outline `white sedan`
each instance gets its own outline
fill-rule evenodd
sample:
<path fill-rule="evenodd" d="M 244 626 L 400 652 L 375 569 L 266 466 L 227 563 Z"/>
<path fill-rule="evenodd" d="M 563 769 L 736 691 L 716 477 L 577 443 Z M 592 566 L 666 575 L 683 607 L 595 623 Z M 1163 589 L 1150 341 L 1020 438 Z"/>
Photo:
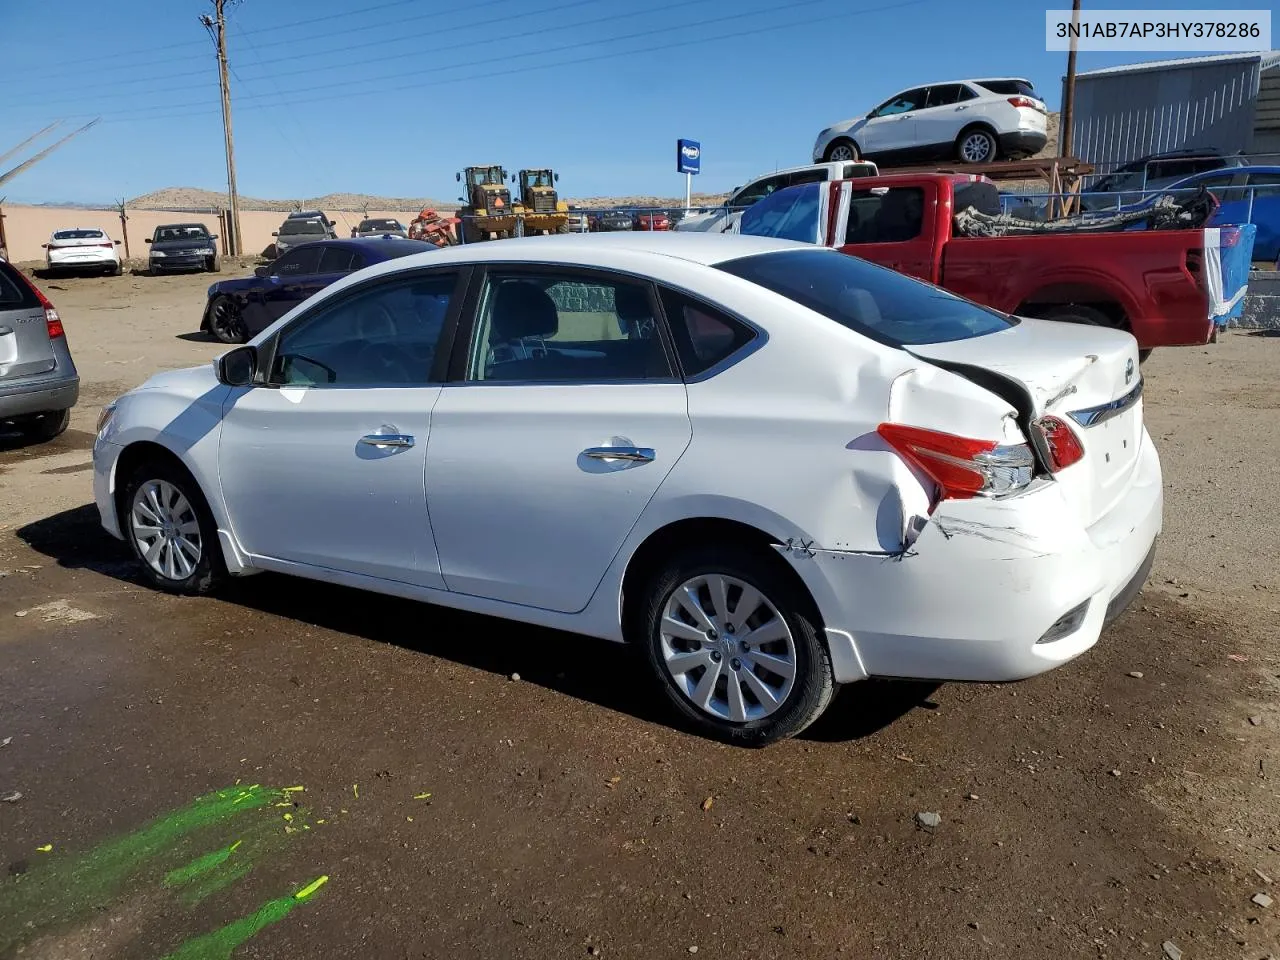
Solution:
<path fill-rule="evenodd" d="M 63 271 L 102 270 L 111 275 L 119 276 L 122 271 L 122 262 L 118 249 L 119 241 L 113 241 L 103 230 L 96 228 L 73 228 L 54 231 L 47 243 L 43 245 L 46 253 L 46 272 Z"/>
<path fill-rule="evenodd" d="M 875 676 L 1007 682 L 1041 673 L 1088 650 L 1146 580 L 1162 516 L 1161 467 L 1143 422 L 1135 340 L 1114 330 L 1010 318 L 836 251 L 766 238 L 634 232 L 491 242 L 406 257 L 360 271 L 330 286 L 212 365 L 160 374 L 104 409 L 94 448 L 94 492 L 104 528 L 129 543 L 150 582 L 171 592 L 206 593 L 228 576 L 277 571 L 638 645 L 665 697 L 698 730 L 735 743 L 760 744 L 802 731 L 825 709 L 837 685 Z"/>

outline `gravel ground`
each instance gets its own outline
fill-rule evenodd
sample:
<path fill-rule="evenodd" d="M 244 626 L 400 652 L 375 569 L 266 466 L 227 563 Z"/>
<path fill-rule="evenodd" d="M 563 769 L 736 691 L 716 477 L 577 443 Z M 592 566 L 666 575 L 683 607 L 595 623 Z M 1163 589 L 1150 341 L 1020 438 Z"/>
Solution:
<path fill-rule="evenodd" d="M 267 575 L 242 581 L 222 599 L 176 599 L 139 587 L 123 547 L 100 533 L 89 489 L 89 454 L 97 406 L 159 369 L 209 361 L 219 349 L 193 332 L 208 277 L 129 277 L 45 282 L 64 319 L 85 387 L 65 437 L 36 448 L 0 440 L 0 798 L 0 898 L 0 957 L 689 957 L 1061 958 L 1108 957 L 1263 958 L 1280 950 L 1280 837 L 1276 624 L 1280 606 L 1275 499 L 1266 465 L 1280 441 L 1277 339 L 1233 334 L 1211 348 L 1158 351 L 1148 365 L 1148 422 L 1162 452 L 1167 480 L 1166 531 L 1150 586 L 1087 656 L 1045 677 L 1013 685 L 870 683 L 846 687 L 827 716 L 802 739 L 754 752 L 708 743 L 673 728 L 626 649 L 493 620 Z"/>

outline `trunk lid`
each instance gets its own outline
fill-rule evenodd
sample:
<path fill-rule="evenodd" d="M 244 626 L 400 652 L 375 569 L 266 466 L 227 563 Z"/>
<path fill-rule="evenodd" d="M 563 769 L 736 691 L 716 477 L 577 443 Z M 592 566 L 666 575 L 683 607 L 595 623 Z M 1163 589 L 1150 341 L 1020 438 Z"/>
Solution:
<path fill-rule="evenodd" d="M 1059 472 L 1055 477 L 1087 526 L 1099 520 L 1125 494 L 1133 475 L 1143 435 L 1142 378 L 1138 367 L 1137 343 L 1128 333 L 1098 327 L 1024 318 L 1007 330 L 971 339 L 909 347 L 912 353 L 976 380 L 992 390 L 991 373 L 1020 389 L 1028 402 L 1020 404 L 1028 420 L 1051 414 L 1067 424 L 1084 446 L 1085 458 Z"/>
<path fill-rule="evenodd" d="M 56 360 L 49 336 L 44 306 L 33 289 L 12 267 L 0 260 L 0 382 L 44 374 L 56 368 Z"/>

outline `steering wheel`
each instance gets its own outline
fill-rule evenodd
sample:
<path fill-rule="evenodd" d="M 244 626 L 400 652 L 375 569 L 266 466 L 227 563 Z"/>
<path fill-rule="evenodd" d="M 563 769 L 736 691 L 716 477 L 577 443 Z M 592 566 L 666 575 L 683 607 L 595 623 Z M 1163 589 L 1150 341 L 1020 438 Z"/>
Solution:
<path fill-rule="evenodd" d="M 387 343 L 370 343 L 366 342 L 360 348 L 355 357 L 357 367 L 365 376 L 365 383 L 409 383 L 413 380 L 401 350 Z"/>

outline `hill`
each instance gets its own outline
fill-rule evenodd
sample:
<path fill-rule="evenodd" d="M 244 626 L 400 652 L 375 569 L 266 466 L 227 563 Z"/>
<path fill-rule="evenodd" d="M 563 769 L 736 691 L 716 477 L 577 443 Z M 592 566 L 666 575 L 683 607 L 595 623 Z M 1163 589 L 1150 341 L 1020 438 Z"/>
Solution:
<path fill-rule="evenodd" d="M 427 198 L 386 197 L 354 193 L 331 193 L 323 196 L 296 200 L 270 200 L 240 195 L 241 210 L 255 210 L 289 212 L 297 208 L 356 212 L 367 210 L 408 212 L 419 210 L 425 205 L 449 210 L 456 207 L 456 203 Z M 134 209 L 169 210 L 196 209 L 220 209 L 227 205 L 226 193 L 191 187 L 169 187 L 142 195 L 127 201 L 127 206 Z"/>

